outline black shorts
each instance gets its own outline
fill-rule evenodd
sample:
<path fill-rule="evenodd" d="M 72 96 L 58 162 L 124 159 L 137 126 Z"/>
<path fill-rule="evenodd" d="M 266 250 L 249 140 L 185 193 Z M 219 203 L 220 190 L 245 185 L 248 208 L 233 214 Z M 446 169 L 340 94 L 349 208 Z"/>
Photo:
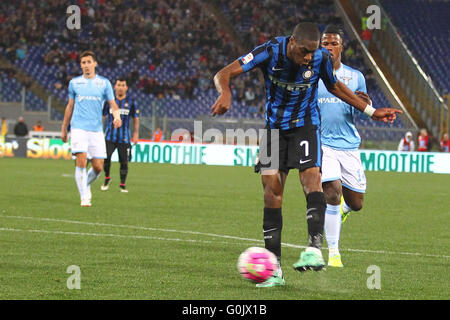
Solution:
<path fill-rule="evenodd" d="M 118 143 L 107 140 L 106 141 L 107 161 L 111 161 L 111 157 L 116 148 L 118 150 L 119 162 L 122 163 L 126 163 L 131 160 L 131 144 L 127 143 Z"/>
<path fill-rule="evenodd" d="M 302 171 L 312 167 L 321 167 L 322 161 L 322 156 L 320 130 L 317 126 L 309 126 L 305 127 L 300 127 L 287 130 L 278 130 L 278 138 L 277 140 L 275 129 L 266 129 L 266 133 L 262 138 L 260 142 L 259 159 L 259 167 L 262 171 L 272 169 L 277 169 L 287 173 L 291 169 L 298 169 Z M 255 172 L 259 169 L 255 167 Z M 278 161 L 277 158 L 277 149 L 278 151 Z M 271 153 L 275 153 L 273 157 Z"/>

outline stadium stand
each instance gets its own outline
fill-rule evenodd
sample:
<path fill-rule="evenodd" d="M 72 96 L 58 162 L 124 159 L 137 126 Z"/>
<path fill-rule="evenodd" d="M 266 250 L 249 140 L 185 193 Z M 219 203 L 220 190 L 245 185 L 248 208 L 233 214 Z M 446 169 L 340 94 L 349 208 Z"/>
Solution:
<path fill-rule="evenodd" d="M 447 26 L 450 9 L 450 2 L 443 0 L 434 0 L 431 6 L 429 1 L 417 0 L 399 0 L 395 1 L 381 0 L 381 3 L 399 32 L 401 37 L 413 54 L 419 64 L 431 78 L 436 88 L 441 95 L 450 92 L 450 78 L 448 75 L 448 58 L 450 55 L 450 47 L 448 44 L 450 37 L 450 31 Z"/>
<path fill-rule="evenodd" d="M 3 72 L 0 72 L 0 86 L 1 88 L 0 101 L 9 102 L 18 102 L 22 101 L 22 90 L 24 86 L 12 76 L 10 76 Z M 25 111 L 47 111 L 47 106 L 44 101 L 31 92 L 29 91 L 25 91 Z"/>

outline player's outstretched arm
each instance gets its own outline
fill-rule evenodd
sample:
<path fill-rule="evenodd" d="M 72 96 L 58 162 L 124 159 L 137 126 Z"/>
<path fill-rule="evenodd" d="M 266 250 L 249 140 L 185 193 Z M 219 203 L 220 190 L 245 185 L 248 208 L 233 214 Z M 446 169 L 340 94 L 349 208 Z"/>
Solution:
<path fill-rule="evenodd" d="M 65 110 L 64 117 L 61 129 L 61 138 L 64 143 L 67 142 L 67 128 L 71 120 L 74 108 L 74 99 L 69 98 L 69 101 L 67 105 Z"/>
<path fill-rule="evenodd" d="M 120 112 L 119 108 L 114 99 L 108 101 L 113 111 L 112 112 L 114 118 L 113 122 L 114 128 L 119 128 L 122 124 L 121 118 L 120 116 Z"/>
<path fill-rule="evenodd" d="M 395 121 L 397 113 L 401 114 L 403 112 L 401 110 L 393 108 L 381 108 L 377 109 L 373 108 L 370 104 L 365 101 L 364 97 L 360 98 L 351 91 L 346 85 L 339 81 L 331 88 L 327 88 L 329 92 L 336 96 L 350 105 L 371 117 L 374 120 L 393 123 Z"/>
<path fill-rule="evenodd" d="M 214 77 L 214 83 L 216 88 L 220 95 L 219 96 L 211 108 L 212 114 L 214 116 L 218 114 L 220 115 L 226 113 L 229 109 L 231 105 L 231 100 L 230 79 L 244 72 L 238 60 L 234 61 L 219 71 Z"/>

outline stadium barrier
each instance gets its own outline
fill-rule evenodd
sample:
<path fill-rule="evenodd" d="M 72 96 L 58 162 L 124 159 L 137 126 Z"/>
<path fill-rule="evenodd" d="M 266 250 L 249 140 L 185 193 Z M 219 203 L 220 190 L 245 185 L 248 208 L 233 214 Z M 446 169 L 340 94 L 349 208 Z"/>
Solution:
<path fill-rule="evenodd" d="M 226 166 L 254 166 L 259 150 L 258 146 L 211 144 L 161 142 L 141 141 L 132 147 L 131 162 L 150 163 L 221 165 Z M 450 174 L 450 153 L 420 152 L 404 152 L 380 150 L 367 150 L 361 149 L 360 154 L 362 163 L 366 171 L 408 172 L 415 173 L 435 173 Z M 59 139 L 44 139 L 34 138 L 26 139 L 7 138 L 0 141 L 0 157 L 21 157 L 47 159 L 72 159 L 72 156 L 69 143 L 64 143 Z M 116 151 L 112 157 L 112 161 L 118 161 L 118 156 Z"/>

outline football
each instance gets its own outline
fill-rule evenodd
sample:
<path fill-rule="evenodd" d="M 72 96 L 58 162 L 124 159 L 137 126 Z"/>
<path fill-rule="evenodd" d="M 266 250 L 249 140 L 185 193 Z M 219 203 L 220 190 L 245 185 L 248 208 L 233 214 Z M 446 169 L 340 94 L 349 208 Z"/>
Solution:
<path fill-rule="evenodd" d="M 267 249 L 259 247 L 251 247 L 242 252 L 238 259 L 237 267 L 242 277 L 247 280 L 258 283 L 265 281 L 273 275 L 277 267 L 277 259 L 275 255 Z"/>

